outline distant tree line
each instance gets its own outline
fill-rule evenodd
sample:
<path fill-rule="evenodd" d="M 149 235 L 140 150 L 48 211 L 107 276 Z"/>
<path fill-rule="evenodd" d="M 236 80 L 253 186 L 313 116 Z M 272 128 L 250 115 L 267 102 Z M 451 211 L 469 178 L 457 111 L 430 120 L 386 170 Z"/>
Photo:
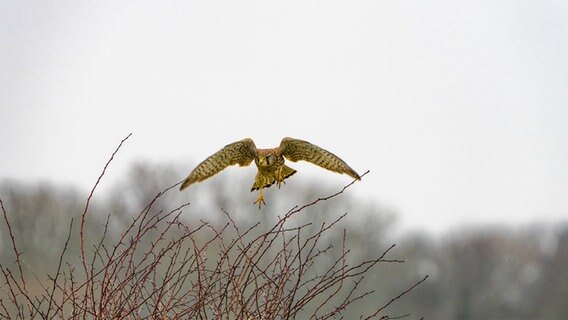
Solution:
<path fill-rule="evenodd" d="M 287 205 L 283 198 L 272 197 L 272 210 L 260 212 L 246 200 L 249 194 L 228 189 L 230 184 L 218 180 L 191 195 L 196 204 L 187 201 L 187 194 L 180 194 L 175 187 L 177 174 L 168 168 L 137 165 L 128 176 L 103 198 L 47 184 L 32 187 L 4 181 L 0 186 L 1 221 L 0 228 L 0 269 L 3 282 L 0 299 L 0 318 L 15 319 L 43 318 L 206 319 L 229 319 L 338 318 L 389 319 L 410 316 L 391 312 L 393 306 L 424 282 L 428 276 L 416 278 L 389 291 L 371 285 L 365 278 L 379 276 L 382 269 L 393 268 L 404 263 L 397 255 L 393 244 L 381 244 L 376 236 L 363 238 L 351 225 L 350 210 L 372 215 L 373 208 L 367 204 L 352 203 L 341 200 L 348 185 L 341 190 L 295 189 L 298 205 L 282 209 Z M 373 249 L 363 249 L 359 241 L 363 241 Z"/>
<path fill-rule="evenodd" d="M 126 312 L 133 318 L 133 308 L 140 315 L 169 317 L 173 315 L 209 318 L 224 314 L 236 318 L 259 319 L 262 311 L 267 318 L 285 318 L 285 313 L 299 317 L 310 316 L 352 319 L 374 315 L 385 320 L 398 317 L 438 319 L 537 319 L 568 318 L 568 225 L 516 228 L 491 226 L 456 230 L 440 235 L 417 232 L 394 236 L 396 213 L 368 199 L 355 198 L 349 191 L 302 209 L 300 213 L 285 216 L 302 205 L 335 193 L 341 189 L 293 178 L 280 191 L 273 187 L 266 192 L 268 206 L 261 211 L 251 205 L 255 196 L 247 191 L 251 178 L 237 172 L 234 180 L 222 174 L 181 193 L 174 189 L 156 196 L 185 176 L 187 166 L 138 164 L 117 185 L 96 192 L 84 216 L 87 193 L 50 184 L 28 185 L 7 181 L 0 183 L 0 195 L 11 226 L 11 236 L 5 222 L 0 223 L 0 264 L 4 273 L 0 294 L 0 314 L 19 314 L 8 306 L 11 296 L 8 271 L 18 280 L 15 256 L 10 236 L 14 237 L 22 270 L 27 279 L 28 291 L 36 294 L 47 293 L 37 305 L 61 304 L 49 300 L 49 283 L 58 283 L 52 297 L 60 299 L 72 285 L 90 282 L 54 310 L 54 315 L 93 315 L 100 311 L 115 315 Z M 186 299 L 175 300 L 171 291 L 154 294 L 155 287 L 166 283 Z M 104 277 L 96 272 L 109 272 L 111 265 L 115 273 Z M 20 296 L 24 308 L 33 303 Z M 85 226 L 82 239 L 79 231 L 82 218 Z M 59 258 L 65 249 L 63 267 Z M 277 278 L 282 285 L 270 282 Z M 61 278 L 53 282 L 58 271 Z M 414 287 L 427 275 L 428 279 Z M 89 307 L 72 304 L 82 302 Z M 101 295 L 105 287 L 108 296 Z M 409 292 L 393 300 L 410 288 Z"/>

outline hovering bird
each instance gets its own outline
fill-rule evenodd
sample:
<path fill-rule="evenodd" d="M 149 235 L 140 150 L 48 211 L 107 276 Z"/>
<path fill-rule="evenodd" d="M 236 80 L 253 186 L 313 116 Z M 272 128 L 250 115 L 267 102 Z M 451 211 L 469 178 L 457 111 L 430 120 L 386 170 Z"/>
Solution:
<path fill-rule="evenodd" d="M 360 181 L 360 176 L 341 159 L 332 153 L 322 148 L 303 140 L 287 137 L 282 139 L 279 147 L 271 149 L 257 149 L 252 139 L 248 138 L 229 144 L 204 160 L 191 172 L 180 187 L 180 191 L 194 183 L 202 181 L 218 173 L 227 167 L 233 165 L 248 166 L 254 160 L 258 170 L 251 191 L 260 190 L 257 200 L 252 204 L 258 204 L 259 208 L 265 203 L 262 189 L 270 187 L 275 183 L 280 187 L 283 181 L 297 172 L 285 164 L 285 158 L 294 162 L 304 160 L 326 169 L 339 173 L 344 173 Z"/>

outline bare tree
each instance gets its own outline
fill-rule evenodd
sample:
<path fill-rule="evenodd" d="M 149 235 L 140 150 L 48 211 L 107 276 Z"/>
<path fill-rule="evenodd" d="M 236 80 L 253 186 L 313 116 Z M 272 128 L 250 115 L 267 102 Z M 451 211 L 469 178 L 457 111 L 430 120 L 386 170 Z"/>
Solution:
<path fill-rule="evenodd" d="M 3 216 L 14 256 L 14 263 L 0 266 L 4 282 L 0 304 L 0 317 L 11 319 L 49 318 L 72 318 L 179 319 L 183 318 L 264 319 L 312 318 L 316 319 L 341 318 L 357 302 L 363 301 L 376 307 L 362 311 L 361 318 L 394 319 L 386 312 L 389 306 L 427 279 L 427 275 L 384 303 L 374 303 L 375 290 L 362 290 L 362 282 L 366 274 L 383 264 L 399 264 L 404 261 L 387 257 L 395 246 L 387 247 L 377 256 L 360 260 L 354 259 L 348 244 L 349 232 L 339 224 L 349 213 L 345 213 L 316 225 L 311 222 L 299 223 L 297 217 L 343 194 L 354 182 L 329 196 L 321 197 L 285 212 L 274 220 L 248 224 L 236 222 L 229 211 L 221 210 L 223 217 L 222 222 L 213 224 L 205 220 L 186 224 L 180 216 L 190 203 L 180 203 L 176 208 L 164 211 L 157 205 L 177 184 L 171 186 L 156 194 L 148 204 L 128 221 L 123 218 L 120 232 L 110 232 L 111 216 L 107 217 L 98 235 L 88 232 L 90 225 L 100 223 L 89 218 L 92 197 L 108 166 L 128 136 L 123 140 L 106 165 L 88 197 L 78 223 L 71 219 L 66 240 L 61 245 L 54 272 L 50 273 L 46 283 L 34 271 L 31 277 L 24 272 L 23 254 L 15 237 L 9 212 L 0 198 Z M 68 262 L 68 249 L 74 240 L 80 248 L 80 266 Z M 339 228 L 340 237 L 327 236 Z M 31 286 L 40 288 L 38 293 L 32 293 Z M 79 238 L 72 236 L 78 225 Z"/>

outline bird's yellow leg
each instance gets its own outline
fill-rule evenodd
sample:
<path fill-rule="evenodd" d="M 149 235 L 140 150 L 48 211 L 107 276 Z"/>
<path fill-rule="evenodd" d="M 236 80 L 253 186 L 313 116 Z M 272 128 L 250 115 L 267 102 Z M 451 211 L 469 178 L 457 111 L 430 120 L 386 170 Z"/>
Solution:
<path fill-rule="evenodd" d="M 284 167 L 281 167 L 277 170 L 275 179 L 278 187 L 279 189 L 282 183 L 286 184 L 285 183 L 284 178 L 282 174 L 283 168 Z"/>
<path fill-rule="evenodd" d="M 265 203 L 262 189 L 260 189 L 259 195 L 257 199 L 253 204 L 257 204 L 258 202 L 259 209 L 260 211 L 262 204 L 266 205 L 266 203 Z"/>

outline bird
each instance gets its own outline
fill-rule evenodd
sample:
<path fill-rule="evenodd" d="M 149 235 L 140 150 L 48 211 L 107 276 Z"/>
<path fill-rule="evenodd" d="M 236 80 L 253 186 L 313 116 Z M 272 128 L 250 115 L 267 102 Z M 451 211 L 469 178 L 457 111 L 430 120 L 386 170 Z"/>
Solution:
<path fill-rule="evenodd" d="M 233 165 L 248 166 L 254 161 L 258 170 L 250 191 L 259 190 L 259 194 L 254 204 L 258 204 L 259 211 L 264 203 L 266 205 L 263 193 L 263 188 L 268 188 L 276 183 L 279 188 L 285 180 L 298 172 L 285 164 L 285 159 L 295 162 L 303 160 L 334 172 L 347 175 L 357 180 L 361 179 L 358 173 L 354 170 L 343 160 L 331 152 L 312 143 L 299 139 L 284 137 L 278 148 L 264 149 L 258 149 L 252 139 L 246 138 L 227 145 L 207 158 L 195 167 L 181 185 L 180 192 L 191 185 L 211 177 L 228 167 Z"/>

